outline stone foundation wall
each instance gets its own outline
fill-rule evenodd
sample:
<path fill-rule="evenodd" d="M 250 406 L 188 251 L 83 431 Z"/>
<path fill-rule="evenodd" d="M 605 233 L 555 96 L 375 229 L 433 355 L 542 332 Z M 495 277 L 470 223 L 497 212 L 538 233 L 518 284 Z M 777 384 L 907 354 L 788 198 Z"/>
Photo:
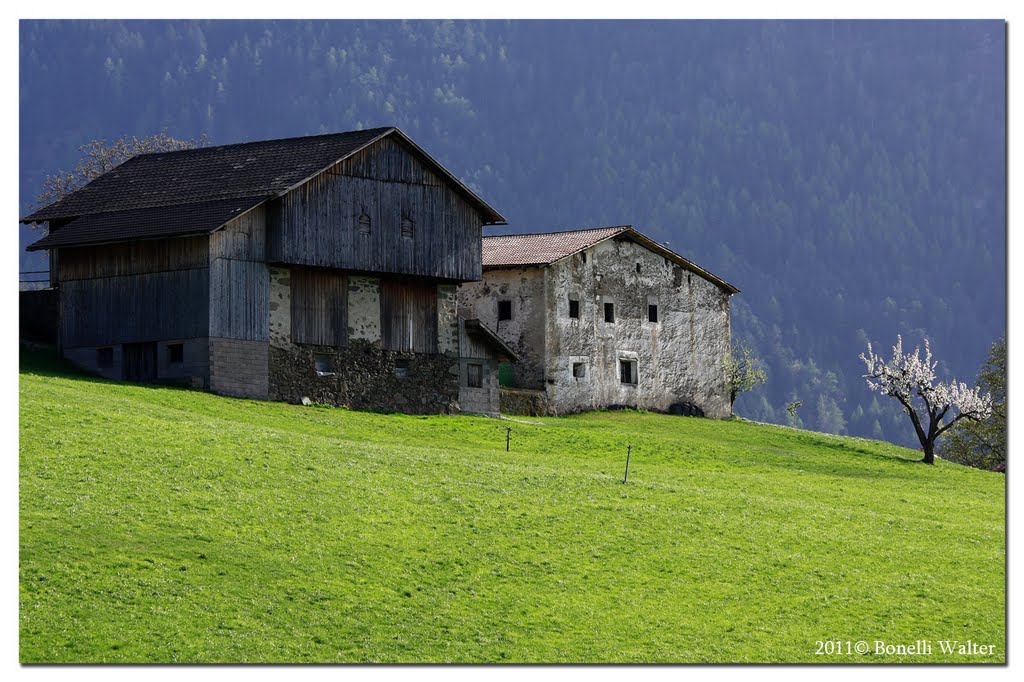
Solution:
<path fill-rule="evenodd" d="M 478 414 L 496 417 L 499 416 L 500 403 L 499 386 L 497 371 L 497 362 L 491 358 L 464 358 L 459 359 L 460 367 L 460 407 L 463 412 L 471 414 Z M 468 368 L 469 364 L 480 364 L 482 369 L 481 387 L 469 387 L 468 382 Z"/>
<path fill-rule="evenodd" d="M 269 351 L 269 393 L 271 399 L 299 403 L 304 397 L 315 402 L 364 410 L 397 411 L 414 414 L 454 413 L 460 411 L 459 396 L 459 358 L 435 354 L 406 353 L 382 350 L 378 344 L 356 338 L 343 348 L 290 344 L 271 347 Z M 318 372 L 316 367 L 317 355 L 326 356 L 329 372 Z"/>
<path fill-rule="evenodd" d="M 211 391 L 225 395 L 263 399 L 268 398 L 268 342 L 218 338 L 209 338 L 210 361 L 209 370 L 209 387 Z"/>

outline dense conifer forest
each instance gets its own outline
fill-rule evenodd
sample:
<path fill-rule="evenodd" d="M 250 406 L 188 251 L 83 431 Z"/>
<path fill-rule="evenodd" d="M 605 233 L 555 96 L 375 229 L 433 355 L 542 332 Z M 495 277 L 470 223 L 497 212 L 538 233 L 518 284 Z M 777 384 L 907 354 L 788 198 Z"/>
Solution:
<path fill-rule="evenodd" d="M 900 332 L 911 346 L 927 334 L 944 373 L 972 382 L 991 345 L 1005 329 L 1005 25 L 1001 22 L 732 21 L 728 22 L 326 22 L 46 22 L 21 23 L 20 151 L 21 211 L 27 213 L 46 173 L 75 165 L 78 146 L 94 139 L 160 131 L 188 139 L 204 134 L 215 144 L 397 124 L 510 219 L 505 232 L 632 224 L 741 288 L 733 303 L 733 335 L 755 348 L 767 367 L 768 384 L 738 399 L 736 412 L 749 418 L 914 445 L 912 428 L 897 406 L 867 391 L 858 355 L 869 340 L 886 349 Z M 22 254 L 22 269 L 38 269 L 37 256 Z M 798 399 L 803 404 L 790 418 L 785 405 Z M 22 247 L 34 238 L 22 227 Z"/>

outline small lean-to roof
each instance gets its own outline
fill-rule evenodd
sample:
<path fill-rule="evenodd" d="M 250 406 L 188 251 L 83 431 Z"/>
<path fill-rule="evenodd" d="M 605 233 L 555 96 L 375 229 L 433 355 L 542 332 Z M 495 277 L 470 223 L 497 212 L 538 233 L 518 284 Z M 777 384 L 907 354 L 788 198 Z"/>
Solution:
<path fill-rule="evenodd" d="M 500 361 L 510 361 L 515 362 L 519 360 L 519 355 L 493 331 L 477 318 L 467 319 L 463 318 L 466 332 L 476 337 L 496 351 Z"/>
<path fill-rule="evenodd" d="M 21 219 L 24 223 L 71 221 L 56 227 L 47 238 L 49 246 L 69 246 L 182 235 L 216 230 L 227 221 L 214 225 L 226 205 L 251 207 L 288 192 L 381 139 L 393 136 L 449 183 L 464 199 L 478 210 L 485 224 L 502 224 L 506 220 L 395 126 L 358 131 L 243 143 L 170 152 L 145 153 L 132 158 L 65 197 Z M 188 226 L 173 216 L 190 215 L 202 229 L 188 227 L 189 232 L 176 232 L 171 225 Z M 158 217 L 162 211 L 174 215 L 164 218 Z M 101 233 L 103 242 L 91 239 Z M 37 243 L 30 248 L 48 248 Z"/>
<path fill-rule="evenodd" d="M 75 219 L 29 246 L 27 250 L 32 251 L 69 246 L 96 245 L 142 239 L 153 239 L 207 234 L 216 230 L 229 221 L 263 202 L 263 198 L 240 198 L 165 207 L 146 208 L 123 211 L 85 215 Z"/>
<path fill-rule="evenodd" d="M 712 282 L 730 294 L 739 293 L 737 288 L 628 225 L 553 232 L 488 236 L 483 238 L 483 269 L 518 267 L 543 267 L 580 252 L 608 239 L 614 238 L 631 240 Z"/>

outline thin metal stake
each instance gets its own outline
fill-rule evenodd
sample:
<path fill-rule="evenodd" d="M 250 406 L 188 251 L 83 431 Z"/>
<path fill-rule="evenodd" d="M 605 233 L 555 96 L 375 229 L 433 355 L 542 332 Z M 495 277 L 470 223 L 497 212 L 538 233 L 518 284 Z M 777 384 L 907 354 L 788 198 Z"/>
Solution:
<path fill-rule="evenodd" d="M 510 445 L 511 433 L 512 429 L 511 427 L 507 427 L 506 444 L 506 452 L 510 452 Z"/>
<path fill-rule="evenodd" d="M 631 445 L 629 445 L 627 451 L 627 458 L 624 477 L 623 484 L 626 484 L 628 477 L 629 464 L 631 451 Z"/>

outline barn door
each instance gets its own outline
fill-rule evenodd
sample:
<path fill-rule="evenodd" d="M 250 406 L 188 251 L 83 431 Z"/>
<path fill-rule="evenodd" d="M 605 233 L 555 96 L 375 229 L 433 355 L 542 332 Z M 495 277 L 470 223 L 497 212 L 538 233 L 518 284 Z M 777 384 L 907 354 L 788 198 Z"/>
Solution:
<path fill-rule="evenodd" d="M 149 382 L 157 380 L 157 345 L 155 341 L 145 343 L 136 343 L 124 344 L 122 348 L 122 358 L 123 378 L 128 381 L 137 382 Z"/>

